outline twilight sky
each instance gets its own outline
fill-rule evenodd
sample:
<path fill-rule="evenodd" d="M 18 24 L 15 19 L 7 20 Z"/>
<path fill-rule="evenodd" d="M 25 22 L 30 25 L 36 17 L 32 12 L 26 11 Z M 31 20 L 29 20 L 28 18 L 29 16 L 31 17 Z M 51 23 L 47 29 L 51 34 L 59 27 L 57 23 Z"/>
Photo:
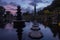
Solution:
<path fill-rule="evenodd" d="M 22 9 L 23 12 L 28 11 L 26 10 L 31 11 L 34 9 L 34 5 L 33 7 L 34 3 L 33 5 L 34 1 L 35 0 L 2 0 L 1 2 L 0 0 L 0 5 L 4 5 L 4 7 L 8 10 L 15 12 L 17 11 L 15 10 L 17 5 L 20 5 Z M 37 10 L 40 9 L 40 10 L 44 8 L 45 7 L 46 7 L 52 3 L 54 1 L 52 0 L 36 0 L 37 8 L 36 6 Z"/>

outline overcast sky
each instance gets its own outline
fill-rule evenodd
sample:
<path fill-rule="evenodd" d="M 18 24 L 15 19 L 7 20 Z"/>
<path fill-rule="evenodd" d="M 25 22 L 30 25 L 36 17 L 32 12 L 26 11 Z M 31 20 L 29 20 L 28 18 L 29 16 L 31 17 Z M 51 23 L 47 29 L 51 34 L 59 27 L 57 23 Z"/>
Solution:
<path fill-rule="evenodd" d="M 14 10 L 14 8 L 17 8 L 15 7 L 14 6 L 18 5 L 20 5 L 23 11 L 25 11 L 29 10 L 30 11 L 34 9 L 33 2 L 34 4 L 34 0 L 1 0 L 4 2 L 0 2 L 0 6 L 2 4 L 4 4 L 7 9 L 11 8 L 11 6 Z M 36 4 L 37 4 L 36 8 L 39 9 L 40 7 L 40 10 L 44 8 L 45 7 L 46 7 L 52 3 L 54 1 L 52 0 L 36 0 Z M 10 7 L 7 7 L 9 4 Z M 10 5 L 13 5 L 13 7 L 12 6 Z M 7 5 L 7 6 L 6 6 L 6 5 Z M 11 9 L 10 9 L 10 10 L 11 10 Z"/>

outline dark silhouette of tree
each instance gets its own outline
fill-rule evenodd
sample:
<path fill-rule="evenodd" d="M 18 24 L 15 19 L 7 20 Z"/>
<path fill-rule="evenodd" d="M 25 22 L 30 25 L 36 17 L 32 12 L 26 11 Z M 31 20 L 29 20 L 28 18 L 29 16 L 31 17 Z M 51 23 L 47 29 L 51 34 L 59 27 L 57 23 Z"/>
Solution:
<path fill-rule="evenodd" d="M 56 37 L 58 33 L 59 40 L 60 38 L 60 27 L 56 25 L 51 25 L 49 26 L 48 26 L 51 30 L 53 34 L 53 37 Z"/>
<path fill-rule="evenodd" d="M 32 13 L 31 15 L 28 11 L 23 14 L 23 19 L 27 21 L 25 22 L 30 22 L 32 19 Z"/>
<path fill-rule="evenodd" d="M 37 12 L 39 16 L 40 15 L 44 15 L 43 10 L 41 10 Z"/>
<path fill-rule="evenodd" d="M 51 5 L 48 6 L 43 9 L 47 9 L 51 11 L 55 10 L 55 8 L 60 7 L 60 0 L 54 0 Z"/>
<path fill-rule="evenodd" d="M 13 21 L 13 15 L 9 12 L 11 11 L 6 11 L 6 12 L 5 16 L 4 14 L 5 24 L 10 23 L 14 22 Z"/>
<path fill-rule="evenodd" d="M 51 6 L 55 7 L 53 8 L 60 7 L 60 0 L 54 0 Z"/>
<path fill-rule="evenodd" d="M 53 10 L 57 11 L 55 10 L 59 11 L 60 9 L 60 0 L 54 0 L 52 4 L 49 6 L 48 6 L 45 8 L 43 9 L 48 9 L 50 11 L 55 11 Z M 60 26 L 56 25 L 50 25 L 49 28 L 50 28 L 52 32 L 54 37 L 56 37 L 57 33 L 60 39 Z M 57 20 L 58 19 L 59 20 L 60 18 L 60 14 L 56 13 L 57 14 L 58 14 Z M 58 9 L 57 10 L 57 8 L 58 8 Z M 59 21 L 58 21 L 58 22 L 59 22 Z"/>
<path fill-rule="evenodd" d="M 58 18 L 55 20 L 58 20 L 58 23 L 60 19 L 59 15 L 60 15 L 58 12 L 59 12 L 60 8 L 60 0 L 54 0 L 51 5 L 48 6 L 43 9 L 42 12 L 37 12 L 39 13 L 37 14 L 41 15 L 42 13 L 46 16 L 47 16 L 48 21 L 47 19 L 48 24 L 52 25 L 52 14 L 53 16 L 56 15 L 54 16 Z M 45 10 L 49 10 L 49 14 L 48 12 L 47 14 L 43 13 L 44 9 Z M 54 13 L 54 12 L 55 12 L 56 13 Z M 43 17 L 43 16 L 42 15 L 42 17 Z M 57 16 L 57 15 L 58 15 L 58 16 Z"/>
<path fill-rule="evenodd" d="M 3 19 L 4 21 L 3 16 L 5 12 L 5 11 L 4 7 L 0 6 L 0 27 L 3 28 L 4 26 L 4 25 Z"/>

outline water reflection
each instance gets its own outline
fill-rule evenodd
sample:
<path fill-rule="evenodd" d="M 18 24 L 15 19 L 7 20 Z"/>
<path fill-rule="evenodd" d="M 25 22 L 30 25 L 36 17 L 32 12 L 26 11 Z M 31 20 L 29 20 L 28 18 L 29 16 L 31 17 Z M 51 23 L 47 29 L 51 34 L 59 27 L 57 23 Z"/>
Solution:
<path fill-rule="evenodd" d="M 43 24 L 39 24 L 39 27 L 42 29 L 40 31 L 42 32 L 44 37 L 41 39 L 38 40 L 59 40 L 58 38 L 58 34 L 56 37 L 53 37 L 53 33 L 52 29 L 55 31 L 57 30 L 54 30 L 55 29 L 47 26 L 46 28 Z M 32 22 L 28 23 L 26 21 L 26 27 L 22 30 L 25 30 L 23 32 L 23 36 L 22 40 L 32 40 L 32 39 L 28 37 L 28 34 L 30 30 L 31 32 L 30 28 L 32 27 Z M 34 38 L 33 40 L 35 40 Z M 36 38 L 36 40 L 37 40 L 37 39 Z"/>
<path fill-rule="evenodd" d="M 32 24 L 32 22 L 25 22 L 26 26 L 25 28 L 23 28 L 24 31 L 23 31 L 23 34 L 22 34 L 22 40 L 59 40 L 60 37 L 60 27 L 57 27 L 57 26 L 50 26 L 49 27 L 47 26 L 46 27 L 43 24 L 39 24 L 40 30 L 39 31 L 43 33 L 43 38 L 40 39 L 32 39 L 28 35 L 31 30 L 30 29 L 32 27 L 33 24 Z M 0 29 L 0 40 L 5 40 L 6 39 L 6 40 L 17 40 L 17 33 L 15 29 L 13 30 L 12 28 L 11 31 L 8 31 L 4 29 L 2 30 L 2 29 Z M 12 27 L 13 28 L 13 27 Z"/>
<path fill-rule="evenodd" d="M 50 27 L 52 34 L 53 32 L 53 37 L 56 37 L 58 34 L 59 40 L 60 38 L 60 27 L 56 25 L 52 26 L 49 26 L 49 29 Z"/>

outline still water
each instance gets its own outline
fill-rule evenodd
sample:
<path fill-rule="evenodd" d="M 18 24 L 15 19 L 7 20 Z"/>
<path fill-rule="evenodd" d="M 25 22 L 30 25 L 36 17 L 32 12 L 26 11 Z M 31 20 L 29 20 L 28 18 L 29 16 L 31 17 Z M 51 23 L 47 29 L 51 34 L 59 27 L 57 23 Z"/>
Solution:
<path fill-rule="evenodd" d="M 54 35 L 49 27 L 45 27 L 43 24 L 39 24 L 39 26 L 41 30 L 40 31 L 42 32 L 43 36 L 43 38 L 38 40 L 59 40 L 58 35 L 58 33 L 56 37 L 53 37 L 53 35 Z M 28 23 L 26 21 L 26 27 L 22 30 L 24 30 L 23 33 L 23 38 L 21 39 L 26 40 L 32 40 L 32 39 L 28 37 L 30 36 L 28 36 L 30 31 L 32 30 L 30 29 L 32 26 L 32 22 Z M 37 39 L 36 38 L 36 40 L 37 40 Z"/>
<path fill-rule="evenodd" d="M 23 31 L 22 40 L 59 40 L 59 31 L 57 30 L 57 28 L 54 27 L 49 27 L 47 26 L 46 27 L 43 24 L 39 24 L 40 30 L 39 31 L 42 32 L 43 35 L 43 38 L 40 39 L 32 39 L 28 36 L 29 35 L 29 33 L 32 30 L 30 29 L 32 27 L 32 22 L 25 22 L 26 26 L 25 28 L 23 28 L 24 31 Z M 16 32 L 16 29 L 14 29 L 13 27 L 11 27 L 11 24 L 10 27 L 5 27 L 5 29 L 0 29 L 0 40 L 18 40 L 18 38 L 17 38 L 17 32 Z M 9 25 L 8 23 L 7 25 Z M 12 26 L 13 26 L 13 25 Z M 10 27 L 11 27 L 11 28 Z M 57 31 L 56 30 L 57 30 Z"/>

